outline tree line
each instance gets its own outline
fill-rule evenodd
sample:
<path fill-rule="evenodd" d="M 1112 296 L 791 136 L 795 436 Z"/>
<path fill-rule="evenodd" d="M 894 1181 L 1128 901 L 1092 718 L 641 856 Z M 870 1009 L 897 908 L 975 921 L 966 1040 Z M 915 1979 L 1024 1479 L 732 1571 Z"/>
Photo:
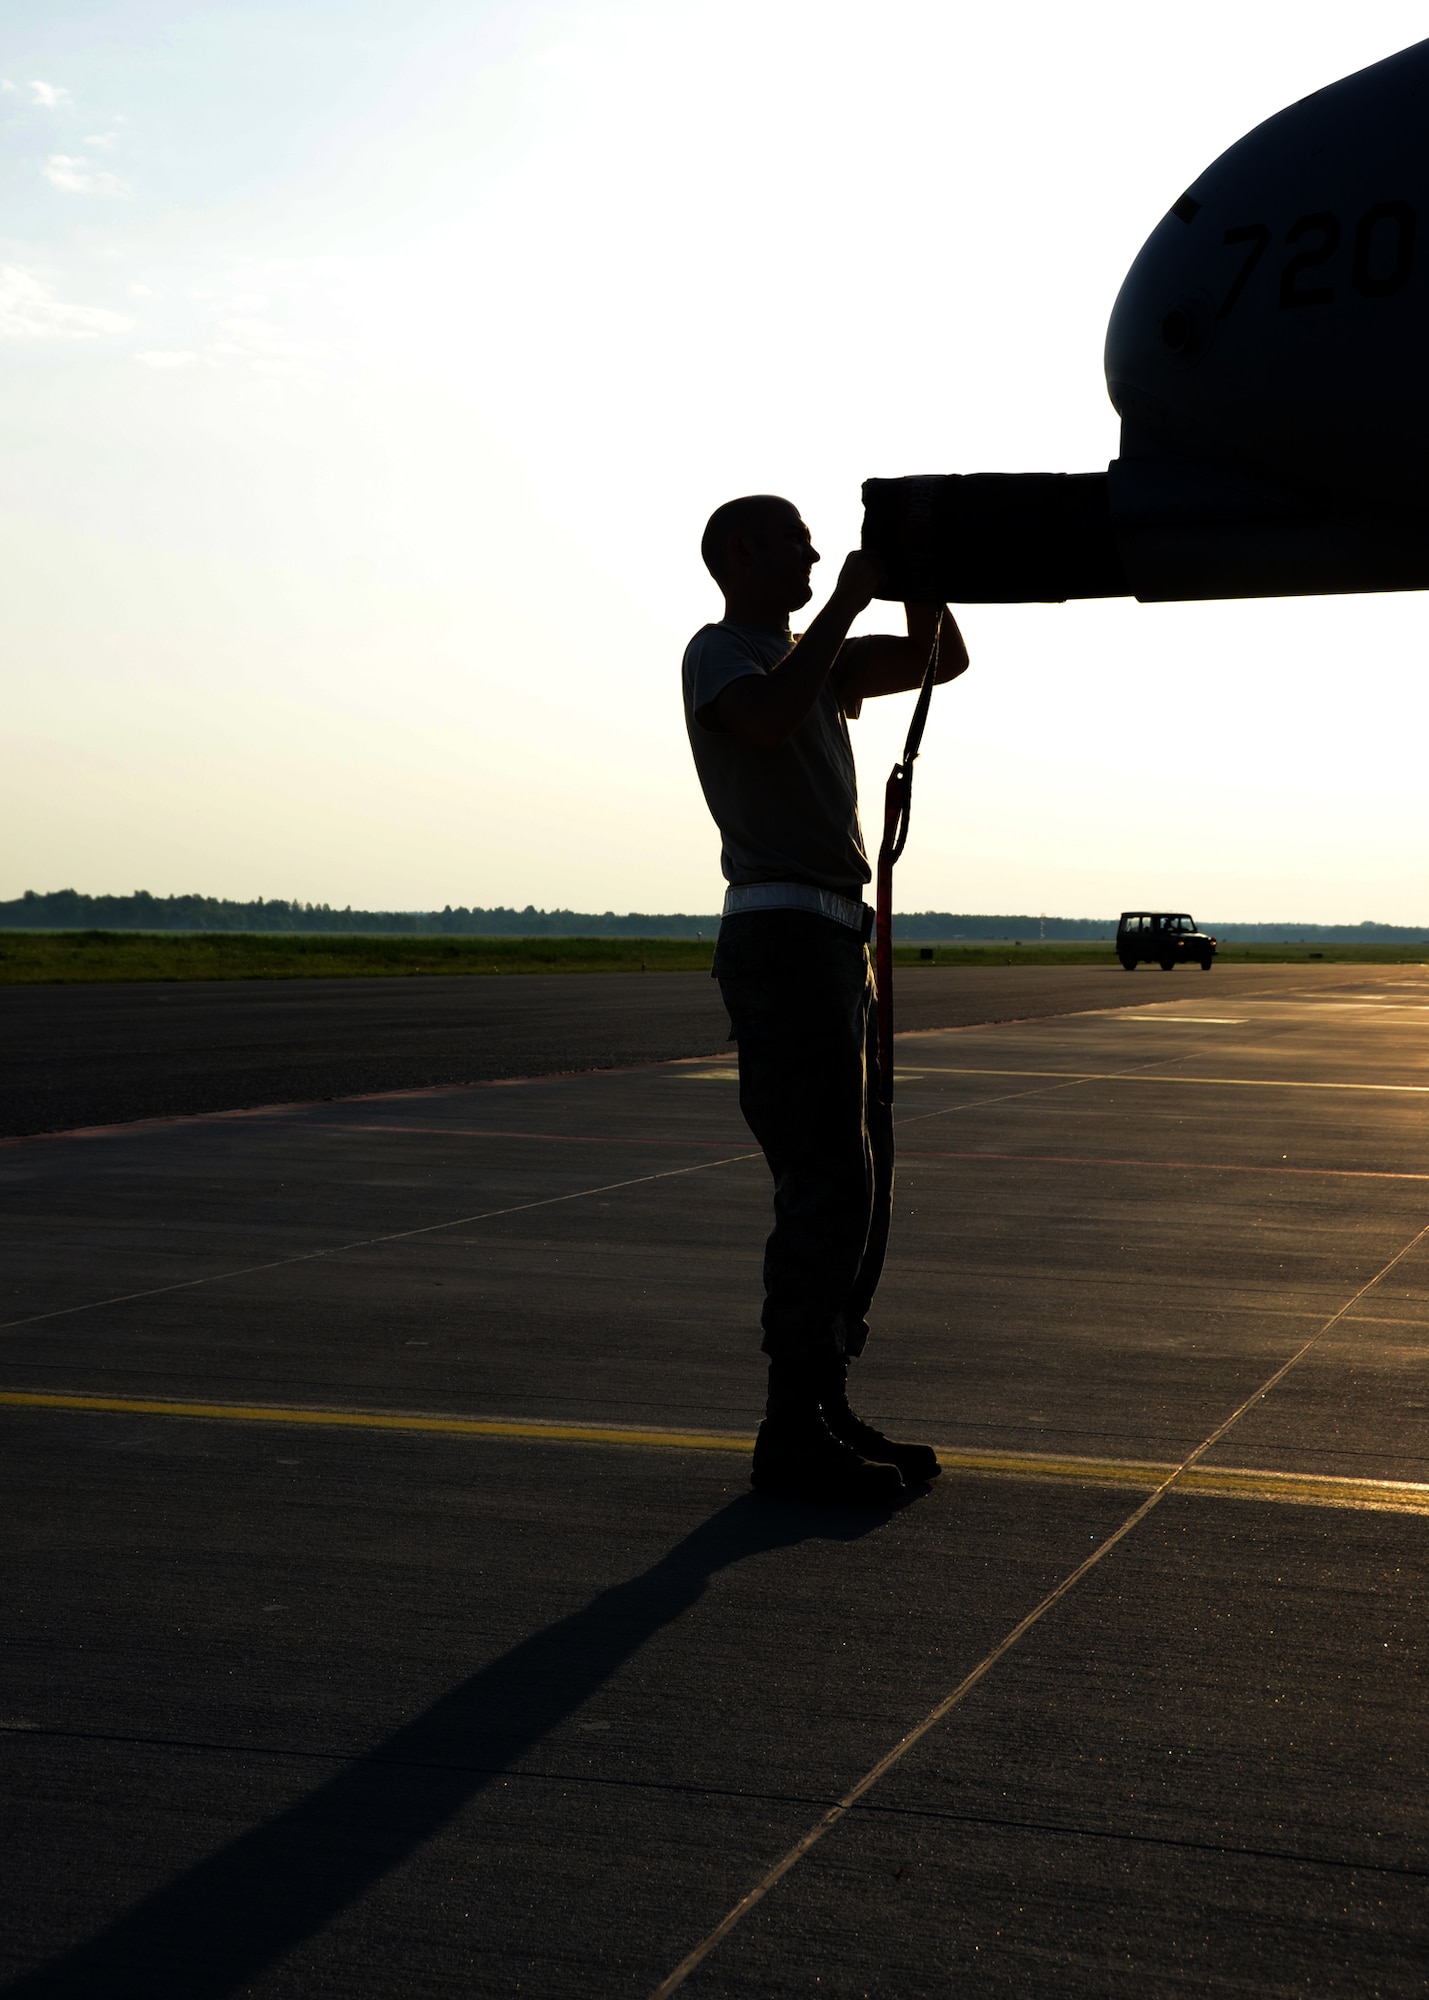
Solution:
<path fill-rule="evenodd" d="M 237 901 L 194 894 L 158 897 L 141 890 L 125 896 L 91 895 L 65 889 L 51 892 L 29 891 L 0 905 L 0 928 L 31 930 L 133 930 L 163 932 L 328 933 L 378 935 L 543 936 L 713 938 L 720 924 L 718 914 L 581 912 L 564 909 L 448 906 L 432 911 L 371 911 L 277 898 Z M 897 914 L 894 934 L 903 942 L 1108 942 L 1116 935 L 1116 917 L 1073 918 L 924 911 Z M 1399 926 L 1369 921 L 1353 925 L 1327 925 L 1290 922 L 1216 923 L 1201 924 L 1226 942 L 1325 943 L 1407 943 L 1424 940 L 1429 926 Z"/>

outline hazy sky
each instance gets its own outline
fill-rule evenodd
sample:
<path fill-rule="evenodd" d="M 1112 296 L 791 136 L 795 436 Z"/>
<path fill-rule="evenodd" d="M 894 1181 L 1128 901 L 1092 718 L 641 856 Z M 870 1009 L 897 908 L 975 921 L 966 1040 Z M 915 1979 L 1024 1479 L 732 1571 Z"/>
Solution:
<path fill-rule="evenodd" d="M 718 849 L 682 735 L 677 666 L 687 636 L 719 608 L 696 545 L 712 505 L 740 490 L 784 491 L 802 507 L 825 557 L 820 595 L 858 535 L 861 479 L 926 471 L 1097 469 L 1118 450 L 1100 363 L 1106 319 L 1124 271 L 1169 203 L 1222 148 L 1281 106 L 1422 36 L 1421 7 L 1210 0 L 1193 13 L 1132 4 L 803 0 L 109 0 L 3 1 L 0 42 L 0 656 L 5 670 L 0 889 L 194 890 L 407 908 L 453 903 L 704 910 L 718 906 Z M 1428 921 L 1424 673 L 1429 599 L 1418 595 L 1199 606 L 971 607 L 963 620 L 975 667 L 934 705 L 898 892 L 899 907 L 1088 914 L 1163 902 L 1212 918 Z M 855 728 L 870 833 L 912 697 L 877 705 Z"/>

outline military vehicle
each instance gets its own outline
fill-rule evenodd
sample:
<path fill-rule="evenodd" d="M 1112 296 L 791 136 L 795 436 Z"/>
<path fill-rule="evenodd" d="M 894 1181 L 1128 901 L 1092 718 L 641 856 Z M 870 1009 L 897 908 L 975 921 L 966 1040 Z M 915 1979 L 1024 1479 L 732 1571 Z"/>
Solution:
<path fill-rule="evenodd" d="M 1198 930 L 1191 915 L 1183 913 L 1160 913 L 1131 911 L 1122 913 L 1119 921 L 1116 942 L 1117 955 L 1123 968 L 1130 973 L 1141 963 L 1156 962 L 1164 972 L 1173 972 L 1178 964 L 1199 963 L 1203 971 L 1210 971 L 1218 946 L 1215 936 Z"/>

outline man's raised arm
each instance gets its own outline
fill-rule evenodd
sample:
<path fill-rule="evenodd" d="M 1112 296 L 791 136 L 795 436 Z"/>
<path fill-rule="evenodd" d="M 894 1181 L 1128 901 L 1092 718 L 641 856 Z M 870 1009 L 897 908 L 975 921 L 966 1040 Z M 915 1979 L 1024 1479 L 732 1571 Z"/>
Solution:
<path fill-rule="evenodd" d="M 908 637 L 873 635 L 856 641 L 857 657 L 849 672 L 841 678 L 841 691 L 850 707 L 865 699 L 912 690 L 921 685 L 935 638 L 940 642 L 936 684 L 949 682 L 965 671 L 970 661 L 960 630 L 947 606 L 912 604 L 904 605 Z"/>
<path fill-rule="evenodd" d="M 872 601 L 880 575 L 872 559 L 855 550 L 847 556 L 831 597 L 780 664 L 765 674 L 754 673 L 730 683 L 708 707 L 698 712 L 697 720 L 758 749 L 777 749 L 786 743 L 811 712 L 855 617 Z"/>

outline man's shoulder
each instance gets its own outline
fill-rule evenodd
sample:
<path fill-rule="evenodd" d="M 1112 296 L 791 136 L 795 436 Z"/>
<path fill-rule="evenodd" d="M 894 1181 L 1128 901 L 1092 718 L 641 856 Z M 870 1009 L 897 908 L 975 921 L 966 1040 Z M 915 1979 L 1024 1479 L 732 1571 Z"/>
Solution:
<path fill-rule="evenodd" d="M 715 651 L 736 650 L 753 653 L 756 641 L 753 635 L 729 620 L 707 622 L 693 635 L 686 650 Z"/>
<path fill-rule="evenodd" d="M 726 622 L 705 624 L 691 639 L 686 647 L 683 662 L 686 679 L 707 680 L 711 675 L 722 681 L 744 674 L 767 672 L 782 656 L 780 649 L 764 636 Z"/>
<path fill-rule="evenodd" d="M 690 639 L 685 649 L 684 657 L 687 663 L 693 658 L 697 658 L 707 650 L 710 644 L 724 629 L 719 623 L 709 622 L 700 627 Z"/>
<path fill-rule="evenodd" d="M 765 672 L 779 663 L 792 647 L 793 641 L 790 634 L 767 631 L 730 620 L 707 623 L 690 640 L 685 653 L 685 661 L 743 661 Z"/>
<path fill-rule="evenodd" d="M 759 635 L 724 621 L 704 626 L 689 642 L 683 659 L 683 686 L 687 717 L 700 720 L 729 685 L 739 680 L 767 673 L 783 657 L 779 648 L 760 647 Z"/>

